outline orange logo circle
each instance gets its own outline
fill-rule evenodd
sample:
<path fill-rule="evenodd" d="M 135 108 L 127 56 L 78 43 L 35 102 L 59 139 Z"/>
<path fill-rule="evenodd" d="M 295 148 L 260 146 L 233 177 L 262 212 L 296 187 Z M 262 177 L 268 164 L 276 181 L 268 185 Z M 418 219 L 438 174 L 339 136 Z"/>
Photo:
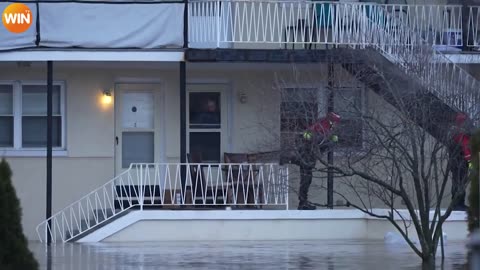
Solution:
<path fill-rule="evenodd" d="M 33 16 L 31 10 L 27 5 L 20 3 L 13 3 L 6 7 L 2 14 L 2 20 L 3 24 L 7 30 L 13 33 L 21 33 L 27 31 L 31 25 L 33 20 Z"/>

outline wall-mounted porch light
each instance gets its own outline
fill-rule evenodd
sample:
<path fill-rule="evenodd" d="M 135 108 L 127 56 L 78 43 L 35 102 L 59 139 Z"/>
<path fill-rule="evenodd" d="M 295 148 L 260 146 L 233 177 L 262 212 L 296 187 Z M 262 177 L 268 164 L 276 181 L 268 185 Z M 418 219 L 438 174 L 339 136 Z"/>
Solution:
<path fill-rule="evenodd" d="M 111 104 L 112 102 L 112 95 L 110 90 L 105 90 L 104 92 L 103 90 L 102 103 L 108 105 L 106 104 Z"/>
<path fill-rule="evenodd" d="M 247 103 L 248 98 L 247 97 L 246 93 L 245 92 L 241 92 L 238 96 L 240 103 L 243 104 Z"/>

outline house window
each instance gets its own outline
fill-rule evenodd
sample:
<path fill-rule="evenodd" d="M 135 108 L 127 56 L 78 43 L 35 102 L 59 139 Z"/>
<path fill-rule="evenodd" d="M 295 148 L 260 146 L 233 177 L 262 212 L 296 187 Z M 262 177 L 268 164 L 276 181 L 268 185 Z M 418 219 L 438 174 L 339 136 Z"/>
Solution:
<path fill-rule="evenodd" d="M 342 119 L 337 129 L 337 133 L 339 138 L 338 144 L 340 147 L 357 148 L 361 148 L 363 139 L 363 123 L 361 116 L 363 109 L 363 88 L 352 87 L 354 88 L 336 88 L 334 92 L 334 111 L 340 115 Z"/>
<path fill-rule="evenodd" d="M 296 139 L 311 125 L 319 118 L 319 90 L 316 88 L 284 88 L 281 92 L 280 121 L 281 119 L 281 145 L 282 149 L 288 149 L 295 146 Z"/>
<path fill-rule="evenodd" d="M 312 124 L 326 115 L 327 108 L 328 92 L 315 88 L 286 88 L 282 90 L 281 115 L 281 143 L 283 148 L 293 144 L 295 137 L 299 136 Z M 338 147 L 358 148 L 362 146 L 363 127 L 359 112 L 363 109 L 363 92 L 361 88 L 335 88 L 334 97 L 334 111 L 340 115 L 342 119 L 340 124 L 335 131 L 339 137 Z"/>
<path fill-rule="evenodd" d="M 190 121 L 190 127 L 196 129 L 216 129 L 220 128 L 221 122 L 220 97 L 220 92 L 206 93 L 195 93 L 191 92 L 190 95 L 189 113 Z"/>
<path fill-rule="evenodd" d="M 202 162 L 217 163 L 221 161 L 222 125 L 222 100 L 220 91 L 210 92 L 199 92 L 194 91 L 189 92 L 188 101 L 189 101 L 188 108 L 189 110 L 188 119 L 189 152 L 202 159 Z"/>
<path fill-rule="evenodd" d="M 290 133 L 297 134 L 301 133 L 317 119 L 318 119 L 319 110 L 318 101 L 318 89 L 314 88 L 285 88 L 282 92 L 281 115 L 281 133 Z"/>
<path fill-rule="evenodd" d="M 25 82 L 20 82 L 4 83 L 0 82 L 0 147 L 3 148 L 17 150 L 32 150 L 46 147 L 47 139 L 47 86 L 41 83 Z M 52 140 L 54 149 L 64 149 L 64 105 L 63 98 L 64 88 L 62 83 L 56 82 L 53 87 L 53 129 Z"/>
<path fill-rule="evenodd" d="M 13 147 L 14 143 L 14 121 L 13 98 L 13 85 L 0 85 L 0 147 Z"/>

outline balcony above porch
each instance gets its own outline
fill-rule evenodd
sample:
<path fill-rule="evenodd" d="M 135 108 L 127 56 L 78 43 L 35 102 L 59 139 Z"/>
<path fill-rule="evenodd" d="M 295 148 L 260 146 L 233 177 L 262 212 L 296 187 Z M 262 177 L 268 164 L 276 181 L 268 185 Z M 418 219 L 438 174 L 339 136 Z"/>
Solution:
<path fill-rule="evenodd" d="M 414 45 L 419 42 L 431 44 L 439 51 L 458 52 L 462 50 L 476 51 L 480 48 L 478 34 L 480 24 L 478 19 L 480 6 L 445 5 L 378 4 L 373 1 L 346 1 L 342 2 L 324 1 L 273 1 L 259 0 L 255 1 L 233 0 L 191 0 L 188 5 L 189 48 L 220 48 L 253 49 L 322 49 L 334 46 L 371 46 L 378 42 L 394 41 L 398 45 Z M 395 40 L 385 40 L 385 36 L 395 35 Z"/>
<path fill-rule="evenodd" d="M 463 63 L 475 63 L 480 62 L 477 52 L 480 48 L 479 30 L 480 26 L 479 14 L 480 6 L 443 5 L 379 4 L 365 1 L 357 2 L 310 1 L 302 0 L 275 1 L 259 0 L 252 1 L 236 0 L 190 0 L 187 5 L 180 1 L 123 2 L 113 1 L 73 1 L 26 3 L 32 12 L 32 26 L 25 32 L 18 34 L 9 33 L 5 28 L 0 28 L 0 60 L 17 61 L 28 59 L 24 54 L 12 54 L 11 50 L 40 50 L 40 55 L 61 59 L 57 51 L 68 55 L 73 51 L 120 53 L 114 60 L 141 52 L 159 54 L 158 50 L 168 52 L 172 50 L 181 52 L 184 48 L 197 49 L 254 49 L 258 50 L 327 49 L 334 47 L 368 47 L 388 43 L 411 45 L 420 44 L 430 44 L 436 51 L 444 53 L 451 59 Z M 10 3 L 0 3 L 0 9 L 4 9 Z M 30 60 L 44 60 L 39 55 Z M 173 60 L 183 61 L 182 56 Z M 81 60 L 79 56 L 72 60 Z M 98 56 L 104 60 L 109 58 Z"/>

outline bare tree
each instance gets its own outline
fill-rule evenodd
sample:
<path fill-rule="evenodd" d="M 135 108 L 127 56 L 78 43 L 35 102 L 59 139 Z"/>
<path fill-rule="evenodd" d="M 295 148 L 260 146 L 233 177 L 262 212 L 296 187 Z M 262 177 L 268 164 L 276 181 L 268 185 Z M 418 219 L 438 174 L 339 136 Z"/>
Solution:
<path fill-rule="evenodd" d="M 424 74 L 430 70 L 434 55 L 420 49 L 412 58 L 400 60 L 407 67 L 403 70 L 374 51 L 341 49 L 331 51 L 334 57 L 328 65 L 332 71 L 329 78 L 330 83 L 319 86 L 309 82 L 316 81 L 312 77 L 316 76 L 294 65 L 290 75 L 279 74 L 273 87 L 281 97 L 281 132 L 259 122 L 267 130 L 279 135 L 268 136 L 269 141 L 264 143 L 281 147 L 280 157 L 307 163 L 302 148 L 306 146 L 302 133 L 329 110 L 327 104 L 330 96 L 330 108 L 345 118 L 335 132 L 339 135 L 339 143 L 325 145 L 330 138 L 322 137 L 310 146 L 317 162 L 314 174 L 316 184 L 311 193 L 325 189 L 325 174 L 330 170 L 335 176 L 335 195 L 345 200 L 346 204 L 372 216 L 390 221 L 412 249 L 424 262 L 433 263 L 442 237 L 442 226 L 450 215 L 455 201 L 465 192 L 469 179 L 464 179 L 457 187 L 452 197 L 449 187 L 451 180 L 451 167 L 462 161 L 452 157 L 451 142 L 453 119 L 457 111 L 449 106 L 445 98 L 462 99 L 461 92 L 449 97 L 438 97 L 416 77 L 406 74 L 404 70 L 408 70 L 410 74 Z M 328 161 L 327 151 L 334 151 L 336 159 L 333 164 Z M 366 96 L 367 102 L 353 98 L 357 94 Z M 354 93 L 363 89 L 365 93 Z M 379 207 L 387 210 L 378 211 Z"/>

